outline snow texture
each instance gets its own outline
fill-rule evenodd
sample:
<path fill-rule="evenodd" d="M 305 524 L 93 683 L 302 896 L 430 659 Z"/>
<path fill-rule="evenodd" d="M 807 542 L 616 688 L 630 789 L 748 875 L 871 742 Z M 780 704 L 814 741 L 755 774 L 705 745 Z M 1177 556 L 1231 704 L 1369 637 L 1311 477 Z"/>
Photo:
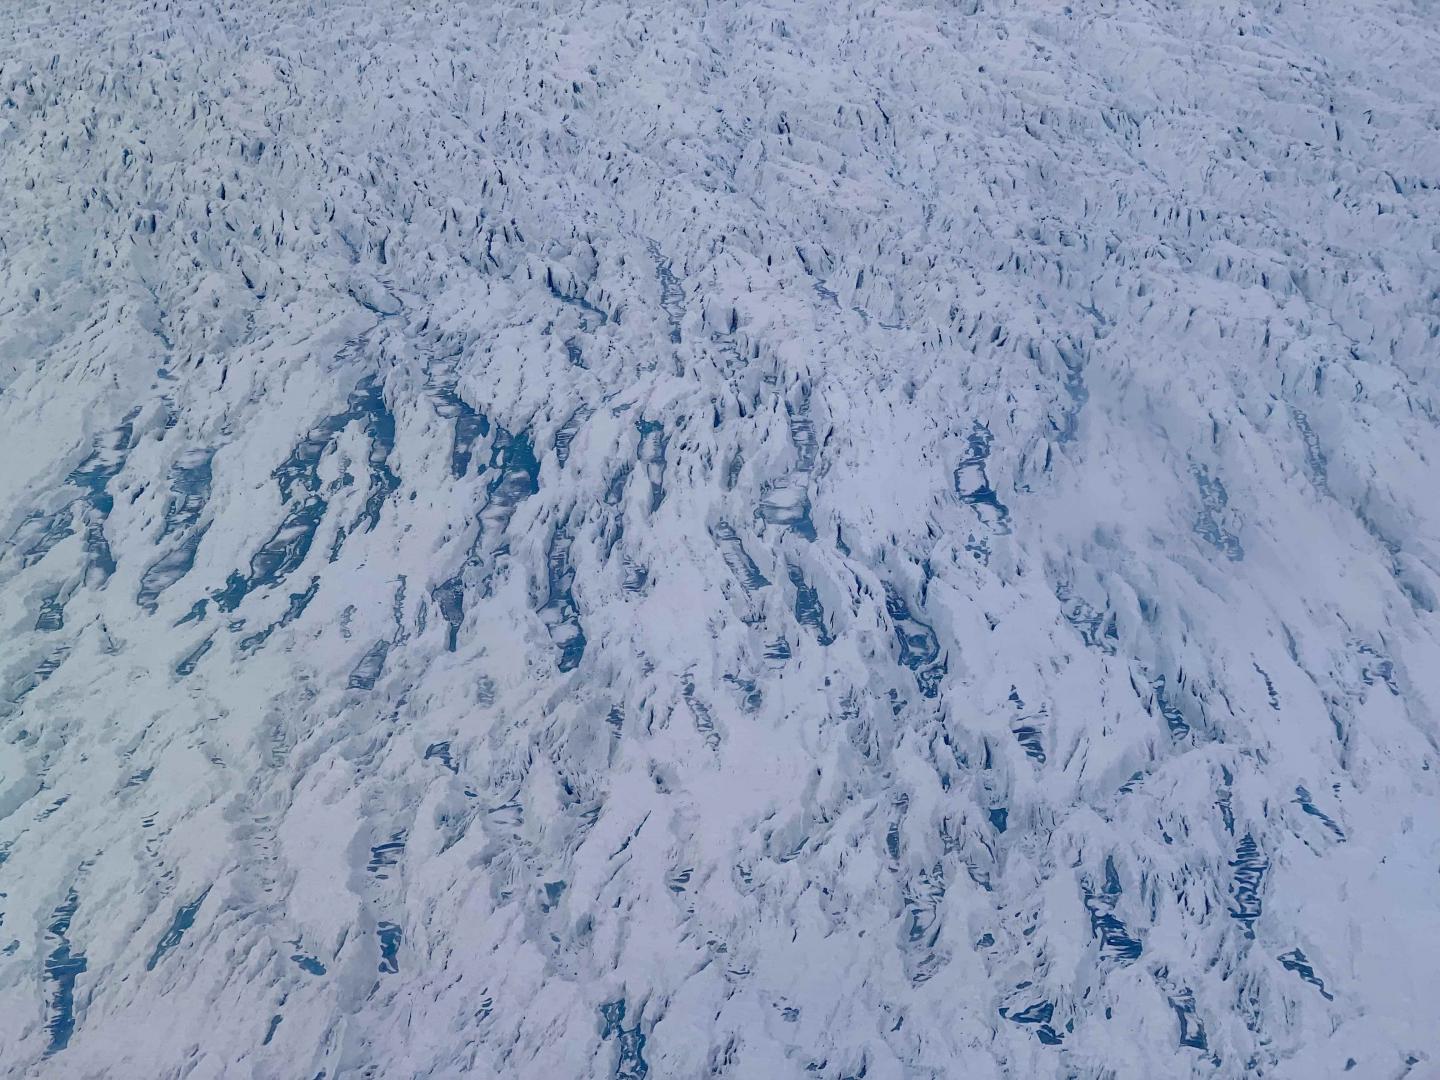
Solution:
<path fill-rule="evenodd" d="M 1423 0 L 673 0 L 667 4 L 585 0 L 16 0 L 0 16 L 0 1072 L 39 1077 L 951 1078 L 1440 1076 L 1440 621 L 1440 14 Z"/>

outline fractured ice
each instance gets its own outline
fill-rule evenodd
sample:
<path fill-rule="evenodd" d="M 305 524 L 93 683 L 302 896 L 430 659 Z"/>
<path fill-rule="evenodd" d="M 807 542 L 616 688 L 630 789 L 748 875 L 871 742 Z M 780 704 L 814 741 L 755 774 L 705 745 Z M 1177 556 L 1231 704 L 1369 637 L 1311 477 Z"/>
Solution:
<path fill-rule="evenodd" d="M 0 8 L 0 1073 L 13 1076 L 1043 1078 L 1435 1076 L 1440 847 L 1440 18 L 1418 3 L 681 0 L 674 2 L 59 0 Z"/>

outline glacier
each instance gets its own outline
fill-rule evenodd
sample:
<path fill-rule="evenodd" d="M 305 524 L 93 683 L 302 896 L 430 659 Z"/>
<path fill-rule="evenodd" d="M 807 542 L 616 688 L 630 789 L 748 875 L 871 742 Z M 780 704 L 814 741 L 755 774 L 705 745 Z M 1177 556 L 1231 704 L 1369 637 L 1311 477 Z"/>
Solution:
<path fill-rule="evenodd" d="M 55 0 L 0 9 L 0 1074 L 19 1077 L 951 1078 L 1422 1077 L 1440 1075 L 1440 416 L 1440 12 L 1414 0 L 671 0 Z"/>

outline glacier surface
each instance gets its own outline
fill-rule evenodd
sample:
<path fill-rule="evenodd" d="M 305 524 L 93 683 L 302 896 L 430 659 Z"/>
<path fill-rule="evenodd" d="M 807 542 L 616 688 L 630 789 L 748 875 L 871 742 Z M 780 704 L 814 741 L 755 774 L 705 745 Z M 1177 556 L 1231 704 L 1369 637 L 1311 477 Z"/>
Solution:
<path fill-rule="evenodd" d="M 951 1078 L 1440 1076 L 1440 416 L 1440 12 L 1420 0 L 671 0 L 106 0 L 55 0 L 0 9 L 0 1070 L 38 1077 Z"/>

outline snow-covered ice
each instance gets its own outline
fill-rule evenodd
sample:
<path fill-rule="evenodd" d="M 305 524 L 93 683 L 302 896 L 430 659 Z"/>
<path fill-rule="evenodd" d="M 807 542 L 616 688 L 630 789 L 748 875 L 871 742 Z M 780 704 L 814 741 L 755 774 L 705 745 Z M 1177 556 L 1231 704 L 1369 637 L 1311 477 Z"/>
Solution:
<path fill-rule="evenodd" d="M 1440 1068 L 1440 10 L 1419 0 L 671 0 L 55 0 L 0 7 L 0 1069 L 16 1077 L 955 1078 L 1426 1077 Z"/>

